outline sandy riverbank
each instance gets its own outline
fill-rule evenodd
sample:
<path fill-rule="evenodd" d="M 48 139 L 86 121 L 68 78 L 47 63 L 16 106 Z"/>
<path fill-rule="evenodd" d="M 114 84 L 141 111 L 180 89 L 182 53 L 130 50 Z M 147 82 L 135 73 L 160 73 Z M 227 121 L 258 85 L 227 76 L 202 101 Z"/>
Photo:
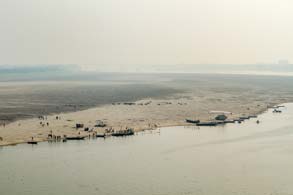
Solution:
<path fill-rule="evenodd" d="M 127 127 L 134 128 L 135 132 L 148 129 L 154 129 L 155 127 L 178 126 L 190 125 L 185 122 L 185 118 L 198 119 L 202 121 L 207 121 L 212 119 L 216 116 L 208 112 L 212 110 L 223 110 L 233 112 L 228 117 L 232 119 L 240 116 L 255 115 L 261 113 L 267 109 L 268 103 L 263 103 L 256 100 L 248 102 L 237 98 L 233 101 L 227 101 L 232 98 L 222 99 L 216 99 L 204 97 L 196 97 L 190 94 L 180 98 L 164 100 L 158 100 L 148 99 L 135 102 L 135 105 L 115 104 L 107 105 L 77 112 L 58 114 L 61 119 L 56 121 L 56 115 L 47 116 L 45 121 L 36 118 L 17 121 L 0 127 L 1 146 L 28 142 L 33 136 L 35 141 L 46 141 L 51 130 L 55 136 L 61 136 L 65 135 L 70 136 L 76 136 L 80 133 L 82 135 L 88 135 L 89 133 L 80 129 L 75 128 L 76 123 L 82 123 L 85 127 L 94 128 L 94 131 L 101 133 L 107 128 L 111 127 L 117 130 Z M 95 128 L 96 120 L 102 120 L 108 125 L 104 128 Z M 42 126 L 39 122 L 49 123 L 49 125 Z M 283 103 L 281 102 L 273 102 L 271 104 Z"/>
<path fill-rule="evenodd" d="M 8 124 L 4 127 L 0 125 L 0 146 L 28 142 L 33 136 L 36 141 L 45 141 L 51 131 L 57 136 L 66 136 L 88 135 L 88 132 L 75 128 L 76 123 L 81 123 L 90 129 L 94 127 L 97 120 L 101 120 L 107 124 L 107 128 L 111 127 L 117 130 L 127 127 L 133 128 L 137 131 L 158 127 L 191 125 L 185 122 L 185 118 L 206 121 L 214 119 L 215 115 L 211 115 L 208 111 L 217 110 L 228 111 L 234 113 L 229 118 L 237 118 L 241 116 L 256 115 L 265 111 L 269 105 L 270 106 L 293 101 L 292 77 L 271 77 L 193 74 L 159 75 L 127 75 L 127 79 L 119 79 L 115 77 L 108 78 L 109 82 L 94 81 L 90 82 L 83 82 L 29 83 L 25 84 L 11 83 L 3 83 L 0 87 L 0 116 L 7 121 L 18 120 Z M 22 116 L 34 117 L 41 115 L 47 115 L 45 122 L 35 118 L 19 120 Z M 94 128 L 95 132 L 104 133 L 105 128 Z M 60 113 L 61 120 L 56 120 L 56 114 L 50 113 Z M 124 102 L 135 102 L 135 105 L 125 105 Z M 50 123 L 43 127 L 39 122 Z M 112 79 L 118 81 L 113 83 Z"/>

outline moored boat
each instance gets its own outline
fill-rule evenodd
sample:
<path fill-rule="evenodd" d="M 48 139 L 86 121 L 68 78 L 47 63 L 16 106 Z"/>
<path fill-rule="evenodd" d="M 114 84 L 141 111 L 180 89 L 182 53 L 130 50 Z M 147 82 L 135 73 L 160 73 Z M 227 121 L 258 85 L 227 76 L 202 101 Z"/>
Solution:
<path fill-rule="evenodd" d="M 30 141 L 26 142 L 29 144 L 33 144 L 34 145 L 38 144 L 38 142 L 34 140 L 34 137 L 32 137 Z"/>
<path fill-rule="evenodd" d="M 201 122 L 196 124 L 198 126 L 215 126 L 219 124 L 218 122 Z"/>
<path fill-rule="evenodd" d="M 130 128 L 129 129 L 117 131 L 113 133 L 112 132 L 112 136 L 118 136 L 116 137 L 121 136 L 127 136 L 134 135 L 134 130 Z"/>
<path fill-rule="evenodd" d="M 105 132 L 104 134 L 96 134 L 96 137 L 99 138 L 105 138 L 106 136 Z"/>
<path fill-rule="evenodd" d="M 70 140 L 84 140 L 85 138 L 85 136 L 71 136 L 73 137 L 68 137 L 65 139 Z"/>
<path fill-rule="evenodd" d="M 195 124 L 200 123 L 200 120 L 198 120 L 186 119 L 186 122 L 189 123 L 194 123 Z"/>
<path fill-rule="evenodd" d="M 36 141 L 28 141 L 27 144 L 30 144 L 35 145 L 39 143 Z"/>

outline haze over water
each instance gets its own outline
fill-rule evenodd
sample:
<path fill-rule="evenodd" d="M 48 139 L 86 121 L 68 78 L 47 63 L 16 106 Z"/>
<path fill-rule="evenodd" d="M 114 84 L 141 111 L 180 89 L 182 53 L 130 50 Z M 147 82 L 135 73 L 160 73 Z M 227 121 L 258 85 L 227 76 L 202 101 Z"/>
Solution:
<path fill-rule="evenodd" d="M 293 194 L 292 184 L 293 176 L 292 167 L 293 127 L 292 123 L 293 117 L 293 104 L 287 104 L 282 114 L 273 114 L 271 110 L 259 117 L 261 124 L 256 124 L 256 119 L 251 119 L 241 124 L 229 124 L 225 126 L 194 128 L 175 127 L 163 128 L 159 130 L 142 132 L 133 137 L 121 138 L 98 139 L 83 141 L 72 141 L 65 143 L 41 143 L 37 146 L 23 145 L 0 148 L 1 163 L 0 170 L 0 194 L 111 194 L 202 194 L 206 195 L 217 194 L 225 195 L 234 194 L 244 195 L 277 194 Z"/>
<path fill-rule="evenodd" d="M 192 194 L 199 195 L 293 195 L 293 154 L 293 35 L 293 0 L 94 0 L 0 0 L 0 191 L 0 195 L 61 195 L 66 194 L 71 195 L 118 195 L 164 195 Z M 211 128 L 181 127 L 199 121 L 203 124 L 215 124 L 216 119 L 238 120 L 242 117 L 258 115 L 270 108 L 284 103 L 288 103 L 281 114 L 273 114 L 271 110 L 242 124 L 228 124 Z M 88 139 L 102 136 L 107 139 Z M 128 137 L 114 138 L 118 135 Z M 224 113 L 228 116 L 218 116 Z"/>

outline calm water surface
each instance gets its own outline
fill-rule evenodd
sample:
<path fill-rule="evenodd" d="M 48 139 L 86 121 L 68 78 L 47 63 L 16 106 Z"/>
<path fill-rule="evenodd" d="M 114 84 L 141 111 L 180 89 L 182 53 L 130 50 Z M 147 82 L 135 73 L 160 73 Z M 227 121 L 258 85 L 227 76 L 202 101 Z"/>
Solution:
<path fill-rule="evenodd" d="M 144 132 L 132 137 L 122 138 L 114 138 L 79 141 L 70 141 L 66 143 L 42 143 L 36 146 L 22 145 L 0 148 L 0 195 L 7 195 L 21 194 L 25 195 L 88 194 L 105 194 L 114 195 L 121 194 L 125 195 L 134 194 L 163 194 L 230 195 L 264 195 L 285 195 L 293 194 L 293 104 L 287 104 L 282 114 L 273 114 L 269 111 L 258 118 L 262 122 L 257 125 L 256 119 L 252 119 L 242 124 L 230 124 L 223 127 L 189 128 L 179 127 L 164 128 L 151 132 Z"/>

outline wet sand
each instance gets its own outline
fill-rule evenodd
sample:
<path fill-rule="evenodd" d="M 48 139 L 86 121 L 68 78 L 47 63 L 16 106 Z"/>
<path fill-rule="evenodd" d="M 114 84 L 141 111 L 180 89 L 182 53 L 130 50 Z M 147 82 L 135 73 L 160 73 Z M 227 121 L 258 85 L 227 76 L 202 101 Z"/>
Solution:
<path fill-rule="evenodd" d="M 125 101 L 136 101 L 145 98 L 150 97 L 154 98 L 158 97 L 162 97 L 181 91 L 169 87 L 145 83 L 120 81 L 115 82 L 111 81 L 104 82 L 68 81 L 33 81 L 29 82 L 0 82 L 0 123 L 7 123 L 22 119 L 38 117 L 40 115 L 49 115 L 54 113 L 69 112 L 73 112 L 87 109 L 116 102 Z"/>

